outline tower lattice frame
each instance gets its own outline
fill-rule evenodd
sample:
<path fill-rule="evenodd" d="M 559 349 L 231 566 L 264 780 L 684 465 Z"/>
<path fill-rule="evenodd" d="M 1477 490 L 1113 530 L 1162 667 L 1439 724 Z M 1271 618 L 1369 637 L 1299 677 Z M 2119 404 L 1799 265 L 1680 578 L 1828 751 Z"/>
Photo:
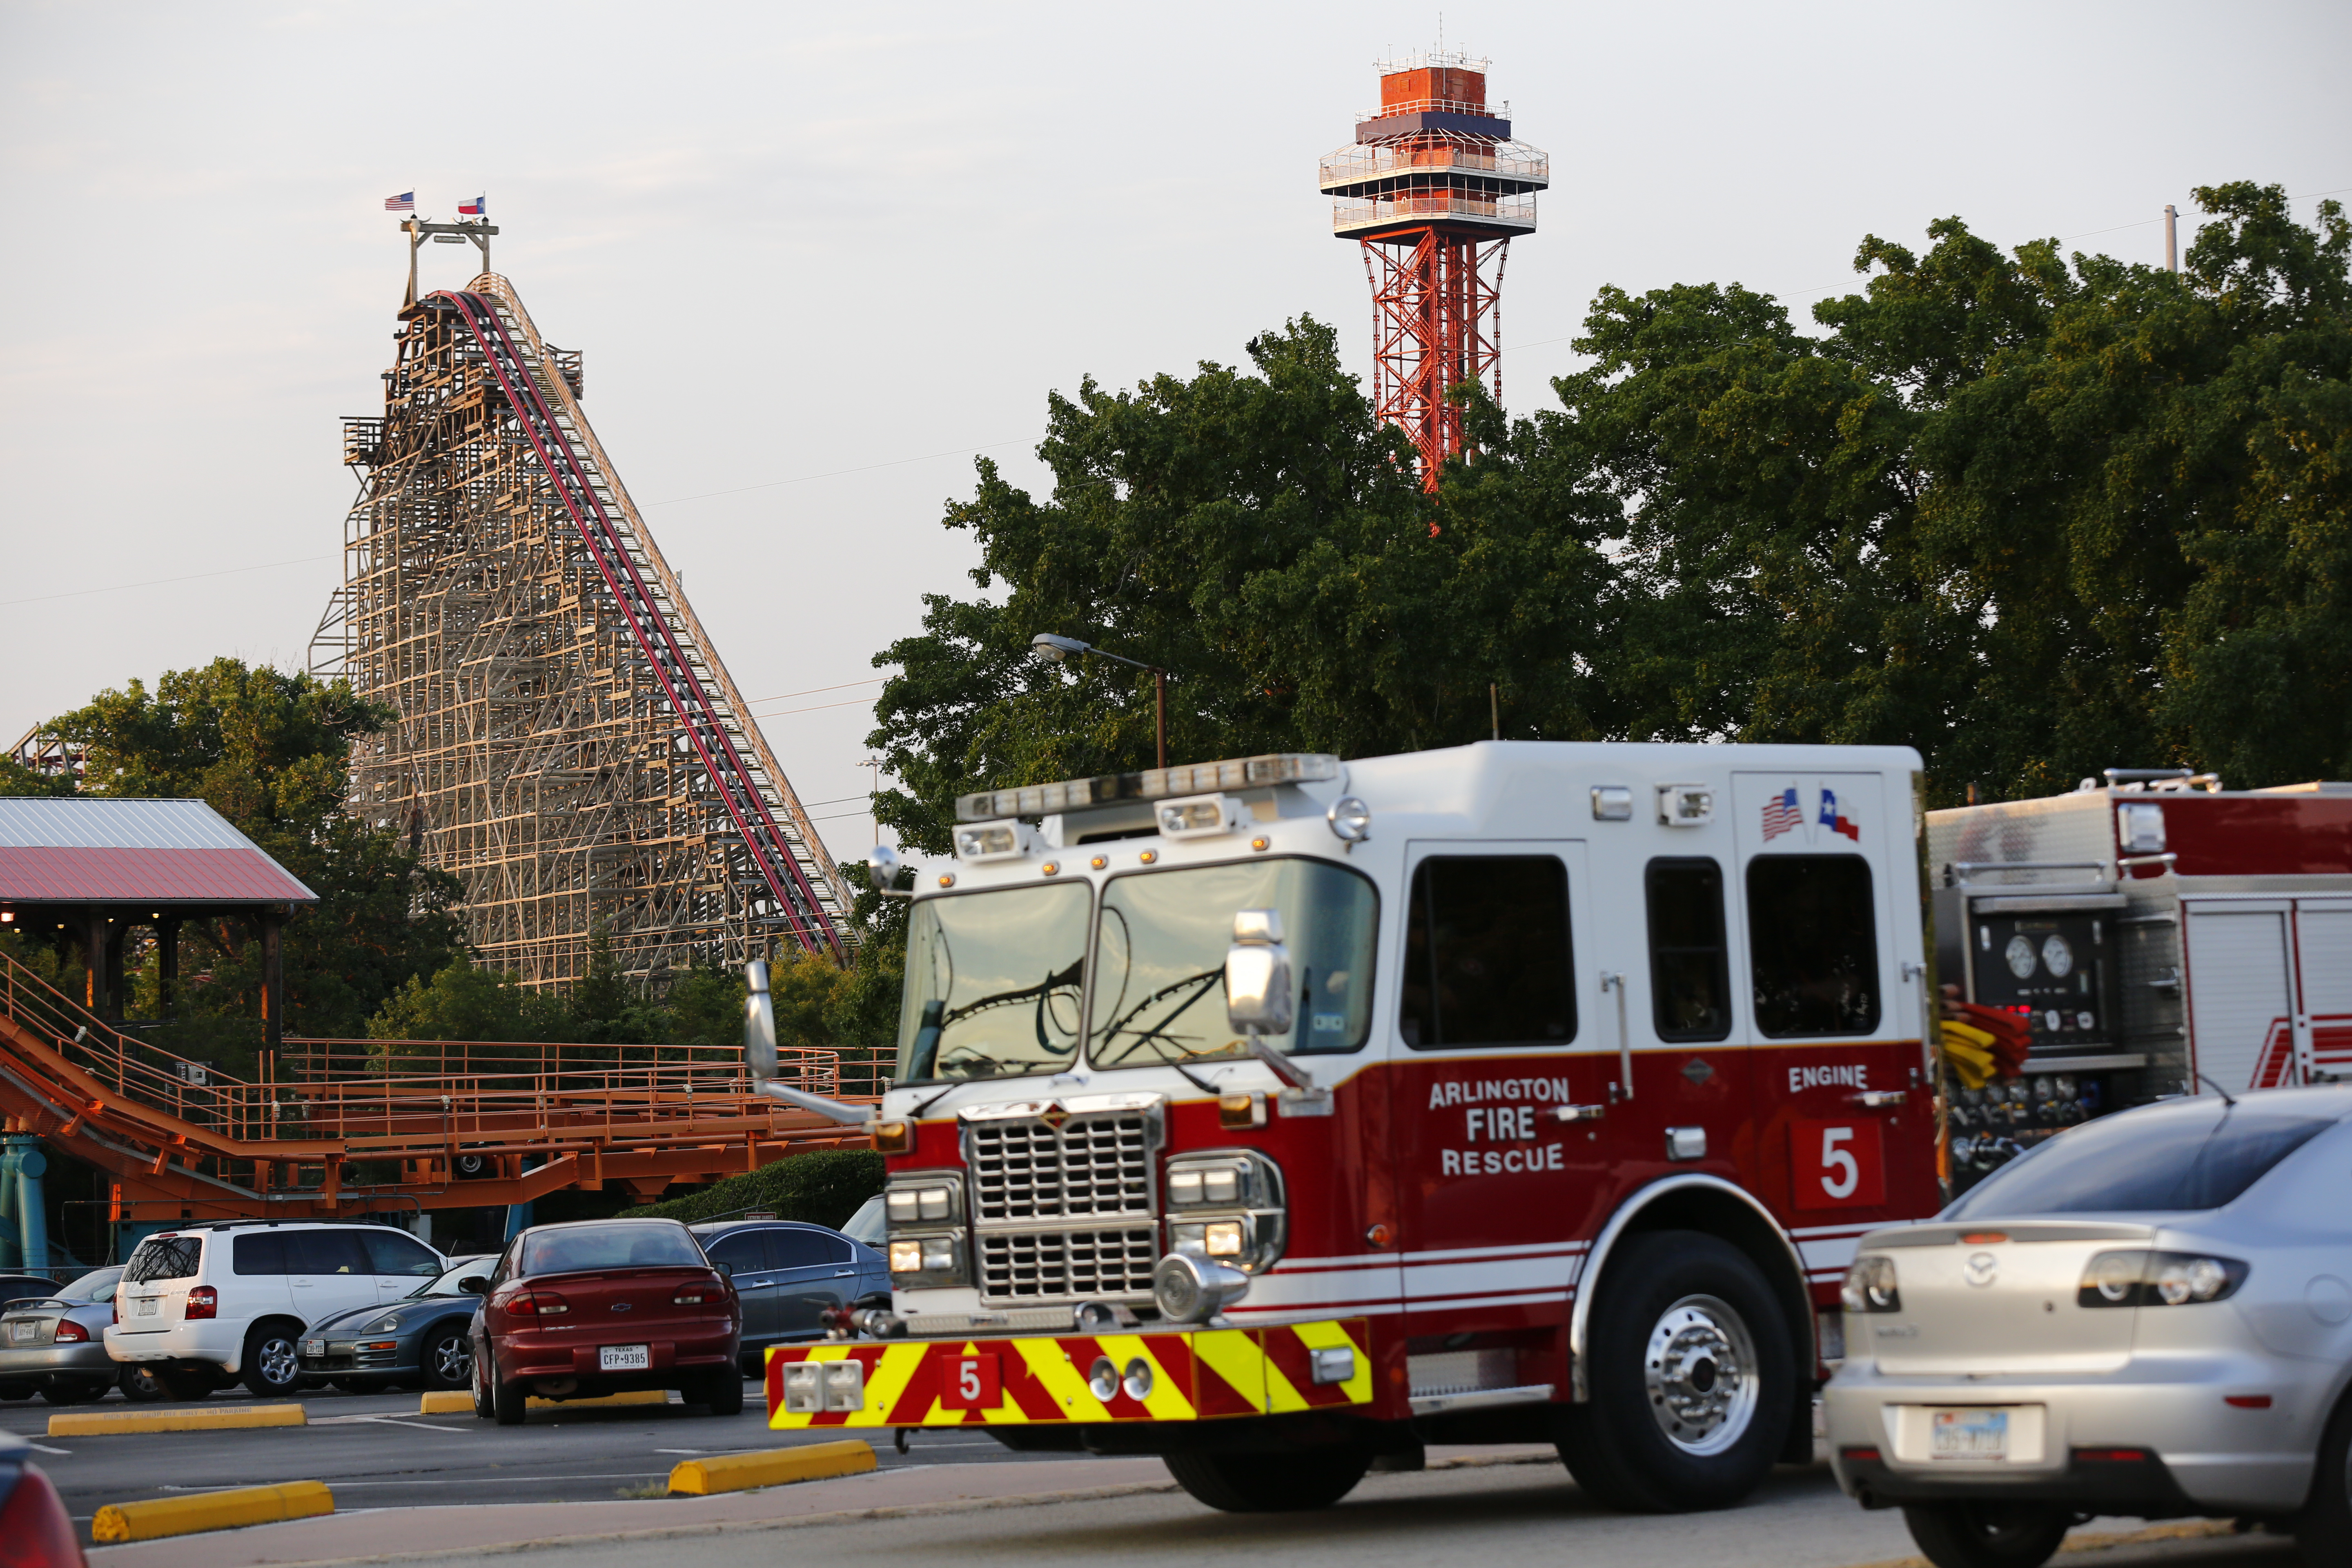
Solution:
<path fill-rule="evenodd" d="M 360 817 L 400 832 L 429 862 L 460 878 L 469 938 L 484 959 L 534 987 L 569 984 L 586 972 L 592 930 L 607 930 L 623 973 L 655 984 L 692 961 L 737 963 L 782 944 L 840 956 L 845 921 L 840 875 L 581 409 L 581 355 L 547 346 L 507 279 L 486 272 L 467 287 L 405 303 L 383 415 L 344 420 L 344 460 L 363 476 L 345 528 L 345 579 L 313 645 L 312 667 L 394 707 L 397 723 L 354 750 L 351 805 Z"/>
<path fill-rule="evenodd" d="M 1358 124 L 1356 142 L 1322 159 L 1321 187 L 1333 197 L 1333 233 L 1360 244 L 1373 300 L 1373 388 L 1376 415 L 1403 430 L 1416 449 L 1424 488 L 1434 492 L 1444 460 L 1469 451 L 1463 410 L 1448 402 L 1449 389 L 1465 383 L 1481 384 L 1501 398 L 1500 290 L 1510 239 L 1536 228 L 1535 192 L 1548 186 L 1549 161 L 1540 151 L 1512 140 L 1507 104 L 1489 105 L 1486 94 L 1486 60 L 1438 52 L 1382 71 L 1381 110 Z"/>

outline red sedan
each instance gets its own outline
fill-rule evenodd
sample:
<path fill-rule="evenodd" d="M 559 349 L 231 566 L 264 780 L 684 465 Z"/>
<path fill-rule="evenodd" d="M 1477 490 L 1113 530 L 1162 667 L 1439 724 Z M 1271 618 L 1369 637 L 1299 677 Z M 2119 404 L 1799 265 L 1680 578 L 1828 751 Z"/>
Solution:
<path fill-rule="evenodd" d="M 472 1325 L 477 1415 L 508 1426 L 523 1422 L 528 1398 L 572 1399 L 643 1389 L 673 1389 L 720 1416 L 740 1414 L 744 1398 L 738 1358 L 741 1307 L 725 1265 L 712 1265 L 688 1227 L 666 1219 L 618 1219 L 551 1225 L 526 1229 L 510 1243 L 491 1277 L 464 1279 L 460 1287 L 486 1298 Z"/>

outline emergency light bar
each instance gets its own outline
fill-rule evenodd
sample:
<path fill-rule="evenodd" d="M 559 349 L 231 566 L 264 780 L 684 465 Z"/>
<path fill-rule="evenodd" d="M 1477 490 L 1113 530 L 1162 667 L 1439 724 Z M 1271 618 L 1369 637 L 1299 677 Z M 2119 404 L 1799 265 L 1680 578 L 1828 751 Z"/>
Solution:
<path fill-rule="evenodd" d="M 1109 805 L 1124 800 L 1150 800 L 1273 784 L 1328 782 L 1339 777 L 1339 758 L 1328 753 L 1278 753 L 1127 773 L 1101 775 L 1045 784 L 983 792 L 960 796 L 955 805 L 958 821 L 971 823 L 1018 816 L 1051 815 Z"/>

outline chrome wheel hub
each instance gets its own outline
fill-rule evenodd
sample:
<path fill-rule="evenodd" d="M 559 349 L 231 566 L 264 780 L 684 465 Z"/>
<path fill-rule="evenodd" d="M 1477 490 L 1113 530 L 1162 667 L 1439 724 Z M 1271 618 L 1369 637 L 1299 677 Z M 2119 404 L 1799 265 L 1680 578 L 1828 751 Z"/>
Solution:
<path fill-rule="evenodd" d="M 467 1339 L 463 1334 L 446 1336 L 430 1348 L 430 1363 L 433 1372 L 443 1383 L 454 1386 L 470 1381 L 472 1374 L 472 1358 Z"/>
<path fill-rule="evenodd" d="M 273 1385 L 285 1386 L 296 1381 L 299 1372 L 297 1348 L 291 1340 L 271 1337 L 261 1343 L 257 1359 L 263 1378 Z"/>
<path fill-rule="evenodd" d="M 1685 1452 L 1701 1456 L 1718 1453 L 1735 1445 L 1752 1425 L 1759 1393 L 1757 1355 L 1744 1320 L 1727 1303 L 1709 1296 L 1689 1296 L 1676 1301 L 1663 1313 L 1650 1332 L 1644 1356 L 1644 1384 L 1652 1414 L 1667 1440 Z"/>

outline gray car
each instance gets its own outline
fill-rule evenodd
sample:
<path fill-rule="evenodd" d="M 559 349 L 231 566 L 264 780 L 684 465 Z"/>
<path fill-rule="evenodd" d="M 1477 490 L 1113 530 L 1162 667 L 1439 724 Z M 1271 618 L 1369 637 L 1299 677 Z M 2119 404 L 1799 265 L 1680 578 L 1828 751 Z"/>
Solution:
<path fill-rule="evenodd" d="M 145 1402 L 163 1397 L 163 1391 L 147 1369 L 128 1367 L 113 1362 L 105 1349 L 104 1330 L 113 1320 L 113 1298 L 122 1268 L 114 1266 L 91 1270 L 45 1297 L 10 1301 L 0 1319 L 0 1397 L 26 1398 L 37 1392 L 50 1404 L 69 1405 L 101 1399 L 109 1388 L 121 1386 L 127 1398 Z"/>
<path fill-rule="evenodd" d="M 711 1262 L 727 1264 L 742 1306 L 741 1358 L 746 1375 L 758 1375 L 768 1346 L 823 1336 L 822 1313 L 853 1304 L 865 1296 L 889 1293 L 890 1283 L 885 1258 L 872 1247 L 829 1228 L 808 1223 L 776 1220 L 743 1220 L 690 1226 Z"/>
<path fill-rule="evenodd" d="M 1833 1466 L 1842 1487 L 1867 1507 L 1902 1506 L 1915 1540 L 1939 1568 L 2032 1568 L 2047 1560 L 2074 1520 L 2095 1514 L 2247 1518 L 2293 1531 L 2315 1564 L 2352 1561 L 2352 1089 L 2333 1087 L 2172 1100 L 2075 1126 L 1994 1173 L 1932 1221 L 1864 1236 L 1845 1285 L 1845 1359 L 1823 1395 Z"/>

